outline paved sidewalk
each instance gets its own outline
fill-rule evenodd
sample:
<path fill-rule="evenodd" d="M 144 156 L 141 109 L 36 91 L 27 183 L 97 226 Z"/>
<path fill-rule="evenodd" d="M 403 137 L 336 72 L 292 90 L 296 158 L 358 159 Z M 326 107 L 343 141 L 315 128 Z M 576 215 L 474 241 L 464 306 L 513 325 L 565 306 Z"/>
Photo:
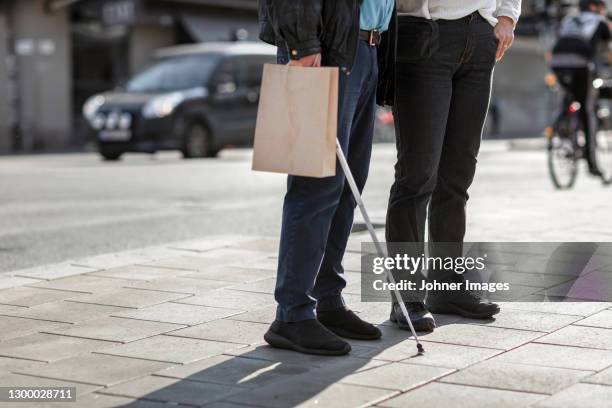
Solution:
<path fill-rule="evenodd" d="M 379 342 L 352 341 L 353 350 L 349 357 L 315 357 L 272 349 L 264 345 L 262 337 L 275 313 L 273 294 L 277 241 L 269 238 L 226 236 L 117 254 L 105 255 L 58 265 L 15 272 L 0 278 L 0 373 L 0 386 L 77 386 L 77 403 L 49 404 L 7 403 L 0 406 L 135 407 L 203 406 L 219 408 L 316 406 L 321 407 L 509 407 L 605 407 L 612 401 L 612 303 L 506 303 L 495 320 L 483 322 L 437 315 L 438 330 L 422 337 L 427 354 L 416 357 L 414 341 L 388 323 L 388 305 L 359 302 L 360 240 L 369 240 L 365 234 L 353 234 L 345 264 L 349 283 L 345 293 L 350 307 L 382 328 L 385 337 Z"/>

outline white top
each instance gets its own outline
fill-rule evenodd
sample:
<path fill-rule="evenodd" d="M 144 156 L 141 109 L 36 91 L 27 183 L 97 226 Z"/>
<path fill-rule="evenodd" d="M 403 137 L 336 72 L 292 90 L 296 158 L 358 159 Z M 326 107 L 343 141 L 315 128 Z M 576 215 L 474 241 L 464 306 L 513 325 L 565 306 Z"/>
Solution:
<path fill-rule="evenodd" d="M 463 18 L 477 11 L 492 25 L 497 25 L 497 16 L 505 16 L 509 17 L 516 23 L 520 17 L 521 9 L 521 0 L 396 0 L 397 8 L 398 13 L 431 19 L 435 20 L 439 19 L 452 20 Z"/>

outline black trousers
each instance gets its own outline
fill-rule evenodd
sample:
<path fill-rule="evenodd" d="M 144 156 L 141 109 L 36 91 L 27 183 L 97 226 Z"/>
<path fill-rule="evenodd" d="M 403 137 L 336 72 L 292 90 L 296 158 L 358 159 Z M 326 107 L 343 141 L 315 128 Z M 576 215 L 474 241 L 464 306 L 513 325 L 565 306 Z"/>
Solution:
<path fill-rule="evenodd" d="M 395 181 L 391 189 L 386 226 L 386 238 L 389 243 L 407 242 L 416 244 L 413 255 L 420 256 L 425 238 L 426 217 L 428 218 L 430 242 L 463 242 L 466 229 L 466 206 L 468 191 L 474 177 L 483 128 L 488 110 L 497 43 L 492 26 L 476 13 L 458 20 L 439 20 L 426 30 L 412 18 L 398 17 L 398 64 L 397 69 L 395 111 L 398 156 L 395 168 Z M 404 271 L 394 271 L 395 279 L 415 280 L 418 288 L 423 277 L 420 272 L 413 275 Z M 412 291 L 403 293 L 405 301 L 424 301 L 425 293 Z M 415 48 L 420 54 L 414 54 Z"/>
<path fill-rule="evenodd" d="M 596 92 L 592 85 L 595 74 L 589 67 L 564 68 L 556 67 L 553 70 L 558 78 L 560 83 L 569 94 L 572 99 L 580 103 L 581 107 L 579 113 L 585 134 L 586 144 L 586 154 L 589 167 L 593 169 L 597 169 L 596 150 L 595 136 L 597 132 L 597 118 L 596 114 L 597 96 Z"/>

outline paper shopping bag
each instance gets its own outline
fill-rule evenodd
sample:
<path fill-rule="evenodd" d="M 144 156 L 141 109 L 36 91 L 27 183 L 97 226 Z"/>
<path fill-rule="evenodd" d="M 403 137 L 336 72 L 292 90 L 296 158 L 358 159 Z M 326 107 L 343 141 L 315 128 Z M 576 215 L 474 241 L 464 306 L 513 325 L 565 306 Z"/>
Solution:
<path fill-rule="evenodd" d="M 338 100 L 338 68 L 314 68 L 292 67 L 284 65 L 265 64 L 264 70 L 255 136 L 252 170 L 282 173 L 293 175 L 321 178 L 336 175 L 336 158 L 335 154 L 337 130 Z"/>

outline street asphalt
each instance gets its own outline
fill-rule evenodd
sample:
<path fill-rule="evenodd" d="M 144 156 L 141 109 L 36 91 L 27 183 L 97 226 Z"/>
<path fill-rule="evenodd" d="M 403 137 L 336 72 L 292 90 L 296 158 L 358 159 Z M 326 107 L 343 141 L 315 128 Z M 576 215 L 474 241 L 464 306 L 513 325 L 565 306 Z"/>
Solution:
<path fill-rule="evenodd" d="M 102 162 L 95 153 L 0 157 L 0 272 L 8 271 L 84 257 L 221 234 L 276 236 L 279 232 L 282 198 L 285 185 L 285 176 L 252 172 L 250 168 L 251 150 L 225 150 L 218 159 L 184 160 L 177 154 L 127 155 L 119 162 Z M 546 171 L 545 152 L 541 150 L 509 150 L 506 142 L 484 142 L 469 207 L 468 241 L 611 241 L 612 234 L 611 190 L 582 171 L 575 188 L 570 191 L 558 192 L 553 189 Z M 388 192 L 392 182 L 395 150 L 394 145 L 376 145 L 365 200 L 376 222 L 383 222 Z"/>

